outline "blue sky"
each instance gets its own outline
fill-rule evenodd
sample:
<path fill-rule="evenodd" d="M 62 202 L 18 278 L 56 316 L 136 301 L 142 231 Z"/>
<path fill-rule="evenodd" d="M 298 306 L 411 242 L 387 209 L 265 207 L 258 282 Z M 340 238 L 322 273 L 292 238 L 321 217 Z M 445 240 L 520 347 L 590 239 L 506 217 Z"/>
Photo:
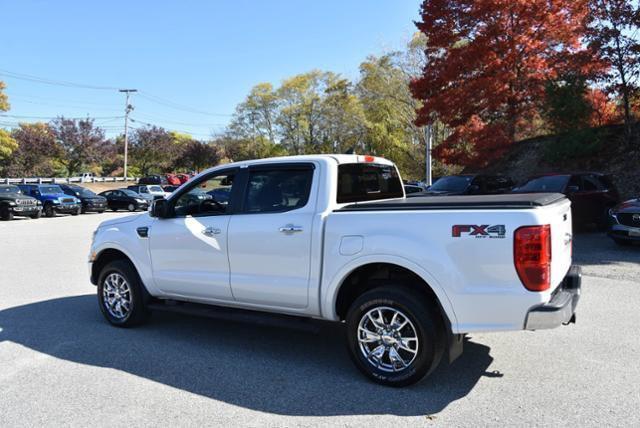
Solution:
<path fill-rule="evenodd" d="M 124 97 L 115 90 L 98 90 L 42 84 L 3 75 L 4 71 L 54 80 L 117 88 L 135 88 L 145 92 L 133 97 L 135 127 L 145 122 L 191 133 L 200 139 L 223 129 L 235 107 L 256 83 L 267 81 L 277 85 L 284 78 L 313 69 L 331 70 L 352 78 L 357 78 L 359 63 L 369 55 L 399 48 L 408 41 L 415 28 L 412 22 L 418 18 L 419 0 L 287 1 L 230 0 L 226 1 L 111 1 L 107 2 L 0 0 L 2 23 L 0 27 L 0 80 L 5 81 L 12 109 L 0 118 L 0 125 L 9 126 L 12 122 L 37 120 L 29 117 L 52 117 L 60 114 L 70 117 L 92 116 L 113 135 L 122 130 Z M 184 111 L 144 98 L 144 94 L 208 114 Z"/>

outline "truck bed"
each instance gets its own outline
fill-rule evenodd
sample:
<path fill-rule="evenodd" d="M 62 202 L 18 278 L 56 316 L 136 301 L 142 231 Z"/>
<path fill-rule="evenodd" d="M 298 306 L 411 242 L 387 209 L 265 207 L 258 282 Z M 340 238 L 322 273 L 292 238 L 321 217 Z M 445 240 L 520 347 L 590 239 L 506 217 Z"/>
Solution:
<path fill-rule="evenodd" d="M 475 196 L 430 196 L 394 199 L 350 204 L 336 210 L 337 212 L 352 211 L 383 211 L 406 210 L 433 210 L 454 209 L 459 210 L 470 209 L 474 210 L 485 209 L 527 209 L 551 205 L 565 199 L 565 195 L 558 193 L 524 193 L 520 194 L 483 195 Z"/>

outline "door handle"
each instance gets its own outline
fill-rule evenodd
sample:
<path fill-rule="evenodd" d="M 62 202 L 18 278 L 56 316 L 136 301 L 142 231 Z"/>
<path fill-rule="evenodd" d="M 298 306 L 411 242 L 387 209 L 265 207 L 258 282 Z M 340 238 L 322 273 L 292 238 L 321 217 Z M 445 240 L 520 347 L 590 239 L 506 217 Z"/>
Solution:
<path fill-rule="evenodd" d="M 289 233 L 302 232 L 303 230 L 304 229 L 300 226 L 296 226 L 291 224 L 286 224 L 288 225 L 279 228 L 279 231 L 283 233 Z"/>
<path fill-rule="evenodd" d="M 216 235 L 221 233 L 221 230 L 217 228 L 211 227 L 205 227 L 207 228 L 203 229 L 202 233 L 207 236 L 211 236 Z"/>

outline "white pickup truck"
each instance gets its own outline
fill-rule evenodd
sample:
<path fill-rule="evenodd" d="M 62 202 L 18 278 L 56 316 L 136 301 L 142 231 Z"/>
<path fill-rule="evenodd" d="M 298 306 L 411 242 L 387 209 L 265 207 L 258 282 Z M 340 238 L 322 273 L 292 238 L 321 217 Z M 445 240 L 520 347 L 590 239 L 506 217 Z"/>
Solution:
<path fill-rule="evenodd" d="M 461 353 L 464 333 L 551 328 L 574 321 L 581 284 L 580 269 L 571 265 L 572 239 L 570 202 L 560 194 L 522 194 L 487 196 L 457 196 L 405 198 L 400 176 L 393 163 L 379 157 L 351 155 L 316 155 L 256 160 L 223 165 L 207 170 L 176 190 L 168 199 L 156 200 L 150 212 L 104 221 L 95 232 L 89 258 L 91 281 L 96 284 L 100 308 L 108 321 L 117 326 L 128 326 L 144 322 L 152 309 L 199 313 L 217 310 L 257 314 L 246 310 L 268 312 L 285 319 L 314 318 L 345 323 L 348 348 L 357 367 L 374 381 L 398 387 L 414 383 L 433 371 L 445 355 L 451 362 Z M 211 199 L 193 198 L 191 192 L 211 194 Z"/>

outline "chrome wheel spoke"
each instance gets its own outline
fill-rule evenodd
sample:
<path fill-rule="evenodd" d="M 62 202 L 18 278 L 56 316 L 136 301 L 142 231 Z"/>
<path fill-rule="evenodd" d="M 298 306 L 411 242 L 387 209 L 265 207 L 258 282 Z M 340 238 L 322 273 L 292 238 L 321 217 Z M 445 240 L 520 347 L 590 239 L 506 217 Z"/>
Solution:
<path fill-rule="evenodd" d="M 400 372 L 410 366 L 417 356 L 419 348 L 419 342 L 416 328 L 408 317 L 401 311 L 395 308 L 383 306 L 372 308 L 363 315 L 359 323 L 357 332 L 358 344 L 362 354 L 370 364 L 378 369 L 389 372 Z"/>
<path fill-rule="evenodd" d="M 131 291 L 125 278 L 118 273 L 113 273 L 108 275 L 103 284 L 103 288 L 102 299 L 105 307 L 111 316 L 118 319 L 123 319 L 127 317 L 132 308 L 132 300 Z"/>

